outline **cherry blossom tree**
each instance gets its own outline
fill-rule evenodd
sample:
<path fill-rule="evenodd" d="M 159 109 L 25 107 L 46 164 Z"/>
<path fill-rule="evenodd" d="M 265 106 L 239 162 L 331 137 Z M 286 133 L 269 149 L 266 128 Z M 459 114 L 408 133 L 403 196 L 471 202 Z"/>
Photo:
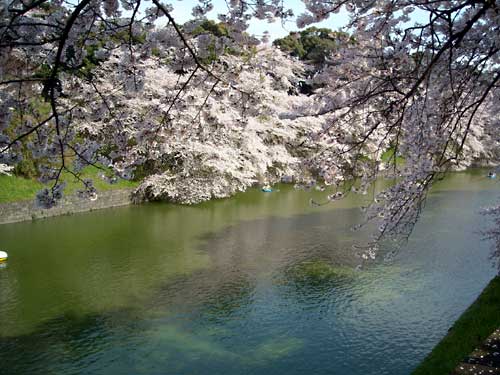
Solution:
<path fill-rule="evenodd" d="M 161 199 L 188 204 L 231 195 L 257 183 L 278 181 L 283 175 L 303 175 L 298 150 L 308 153 L 306 144 L 299 148 L 297 144 L 303 143 L 311 131 L 320 131 L 320 126 L 304 119 L 288 122 L 279 117 L 286 111 L 293 113 L 297 108 L 313 102 L 312 98 L 287 94 L 297 86 L 305 70 L 302 64 L 273 49 L 263 47 L 255 52 L 255 57 L 223 56 L 213 67 L 215 71 L 221 64 L 220 78 L 234 80 L 233 88 L 209 78 L 202 72 L 180 76 L 163 57 L 152 57 L 136 65 L 143 73 L 143 89 L 139 96 L 112 88 L 121 79 L 120 52 L 112 56 L 98 69 L 91 84 L 82 85 L 80 97 L 95 98 L 90 106 L 93 117 L 78 126 L 80 133 L 102 145 L 111 140 L 120 139 L 127 151 L 118 158 L 115 150 L 107 156 L 114 161 L 114 167 L 120 174 L 132 170 L 146 178 L 134 196 L 139 200 Z M 117 103 L 113 112 L 101 104 L 104 97 L 106 103 Z M 178 94 L 178 87 L 185 87 L 173 104 L 172 98 Z M 120 121 L 120 127 L 115 126 L 118 117 Z M 96 89 L 101 95 L 95 95 Z"/>
<path fill-rule="evenodd" d="M 395 165 L 396 156 L 403 156 L 406 162 L 398 168 L 399 182 L 379 196 L 380 204 L 374 205 L 368 215 L 383 218 L 380 228 L 381 235 L 400 234 L 411 230 L 431 184 L 451 167 L 460 167 L 464 160 L 464 150 L 476 124 L 492 136 L 489 141 L 498 144 L 500 118 L 494 106 L 499 102 L 500 57 L 499 3 L 494 1 L 471 1 L 431 2 L 409 1 L 385 2 L 305 1 L 309 13 L 299 16 L 299 22 L 305 24 L 323 19 L 345 7 L 351 14 L 352 37 L 356 40 L 356 44 L 345 44 L 332 58 L 330 64 L 316 79 L 325 84 L 325 111 L 332 111 L 336 117 L 320 135 L 338 144 L 338 151 L 318 160 L 321 168 L 332 175 L 338 174 L 335 159 L 344 153 L 356 154 L 379 152 L 390 145 Z M 342 123 L 363 122 L 366 129 L 348 140 L 338 129 Z M 367 173 L 366 162 L 353 162 L 350 166 L 352 176 L 366 177 L 369 182 L 376 174 Z M 410 22 L 410 15 L 417 10 L 425 15 L 427 20 L 424 24 Z M 377 149 L 367 150 L 365 144 L 369 138 L 381 139 Z"/>
<path fill-rule="evenodd" d="M 229 1 L 226 9 L 216 10 L 225 32 L 200 29 L 213 7 L 211 0 L 201 0 L 193 10 L 193 20 L 180 26 L 172 15 L 172 7 L 157 0 L 81 0 L 75 3 L 58 0 L 2 0 L 0 10 L 0 164 L 15 165 L 25 158 L 34 159 L 42 181 L 51 184 L 36 196 L 40 206 L 51 207 L 63 194 L 61 175 L 64 170 L 82 180 L 82 195 L 94 194 L 93 182 L 79 178 L 81 169 L 87 165 L 112 168 L 119 177 L 128 178 L 142 174 L 146 179 L 139 193 L 144 197 L 161 197 L 192 203 L 241 190 L 263 178 L 269 180 L 300 169 L 341 190 L 330 197 L 335 200 L 352 191 L 364 192 L 383 168 L 399 178 L 395 184 L 377 197 L 366 216 L 381 223 L 377 237 L 408 235 L 417 219 L 431 184 L 451 168 L 462 168 L 478 158 L 498 162 L 500 51 L 500 4 L 498 0 L 434 1 L 304 0 L 307 12 L 296 17 L 299 28 L 328 18 L 344 8 L 350 15 L 350 23 L 338 39 L 338 47 L 308 82 L 316 89 L 313 95 L 297 95 L 299 81 L 306 79 L 303 65 L 276 52 L 258 52 L 258 40 L 246 32 L 251 19 L 286 20 L 294 17 L 285 0 Z M 219 185 L 206 177 L 215 175 Z M 411 19 L 417 13 L 424 22 Z M 271 140 L 280 136 L 281 145 Z M 362 181 L 357 186 L 347 181 Z"/>

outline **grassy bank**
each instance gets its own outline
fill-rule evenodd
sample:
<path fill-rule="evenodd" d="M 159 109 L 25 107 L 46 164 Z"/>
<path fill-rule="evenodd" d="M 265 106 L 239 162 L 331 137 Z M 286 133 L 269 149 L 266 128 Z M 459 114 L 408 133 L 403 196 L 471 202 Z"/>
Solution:
<path fill-rule="evenodd" d="M 466 357 L 476 348 L 496 329 L 500 326 L 500 276 L 496 276 L 489 284 L 478 298 L 462 315 L 455 323 L 449 332 L 445 337 L 433 350 L 427 357 L 415 370 L 412 375 L 447 375 L 456 367 L 458 363 Z"/>
<path fill-rule="evenodd" d="M 0 174 L 0 203 L 4 203 L 18 201 L 34 199 L 36 192 L 42 189 L 45 186 L 36 180 L 13 176 L 9 176 Z M 94 182 L 94 186 L 100 191 L 116 189 L 131 188 L 138 186 L 137 182 L 130 181 L 119 179 L 115 184 L 110 184 L 98 176 L 103 172 L 96 167 L 86 167 L 82 173 L 82 178 L 91 178 Z M 82 189 L 82 184 L 73 176 L 68 173 L 63 173 L 62 180 L 66 182 L 65 195 L 75 194 L 77 190 Z"/>

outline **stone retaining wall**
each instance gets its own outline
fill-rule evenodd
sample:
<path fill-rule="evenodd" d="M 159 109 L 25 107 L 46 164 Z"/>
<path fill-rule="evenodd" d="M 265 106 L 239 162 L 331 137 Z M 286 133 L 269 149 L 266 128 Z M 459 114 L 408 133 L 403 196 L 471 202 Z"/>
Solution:
<path fill-rule="evenodd" d="M 0 204 L 0 224 L 4 224 L 62 215 L 107 208 L 127 205 L 131 204 L 131 197 L 132 189 L 122 189 L 118 190 L 100 191 L 96 200 L 92 201 L 88 199 L 82 199 L 75 195 L 66 197 L 55 207 L 48 209 L 42 209 L 35 207 L 34 200 Z"/>

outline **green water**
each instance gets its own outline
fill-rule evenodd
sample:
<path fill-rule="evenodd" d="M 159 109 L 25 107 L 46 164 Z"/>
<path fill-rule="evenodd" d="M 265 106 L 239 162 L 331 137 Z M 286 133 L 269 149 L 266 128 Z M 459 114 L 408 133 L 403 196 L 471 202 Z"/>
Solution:
<path fill-rule="evenodd" d="M 494 203 L 500 192 L 498 181 L 484 178 L 484 171 L 454 174 L 437 185 L 410 240 L 391 262 L 378 261 L 360 272 L 353 269 L 361 262 L 354 254 L 352 245 L 369 237 L 368 231 L 354 232 L 350 228 L 363 218 L 359 209 L 371 196 L 352 196 L 334 204 L 311 208 L 309 198 L 322 202 L 328 192 L 307 192 L 280 185 L 280 192 L 264 193 L 255 189 L 232 198 L 189 207 L 164 204 L 148 204 L 16 224 L 0 226 L 0 248 L 9 252 L 9 262 L 0 272 L 0 374 L 408 374 L 443 335 L 457 316 L 470 304 L 496 272 L 488 257 L 490 244 L 479 239 L 488 218 L 478 214 L 479 207 Z"/>

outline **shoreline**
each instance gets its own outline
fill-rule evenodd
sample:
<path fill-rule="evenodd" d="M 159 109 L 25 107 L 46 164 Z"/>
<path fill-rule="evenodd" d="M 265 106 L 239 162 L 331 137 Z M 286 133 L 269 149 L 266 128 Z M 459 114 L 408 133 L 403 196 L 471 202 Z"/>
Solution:
<path fill-rule="evenodd" d="M 34 220 L 57 216 L 67 215 L 122 206 L 131 205 L 133 188 L 128 188 L 124 189 L 116 189 L 104 191 L 100 191 L 96 200 L 83 199 L 75 195 L 70 195 L 62 199 L 57 206 L 49 209 L 36 208 L 34 200 L 28 200 L 9 202 L 0 204 L 0 225 Z"/>
<path fill-rule="evenodd" d="M 483 342 L 496 330 L 500 327 L 500 316 L 498 313 L 500 305 L 500 275 L 496 275 L 486 286 L 478 297 L 462 314 L 453 324 L 448 333 L 432 350 L 420 363 L 413 371 L 410 375 L 430 375 L 461 374 L 465 372 L 456 372 L 461 363 L 464 368 L 463 362 L 468 360 L 473 363 L 472 359 L 481 360 L 482 357 L 476 358 L 479 351 L 473 351 L 480 347 Z M 493 374 L 498 372 L 493 372 L 494 368 L 490 368 L 491 371 L 483 373 Z M 468 369 L 471 374 L 476 374 L 480 372 L 474 372 L 469 367 Z M 486 354 L 479 352 L 480 356 Z"/>
<path fill-rule="evenodd" d="M 50 217 L 59 216 L 104 209 L 148 202 L 148 200 L 138 200 L 136 196 L 137 188 L 122 188 L 98 191 L 98 197 L 94 202 L 88 199 L 80 198 L 74 194 L 64 197 L 57 206 L 49 209 L 42 209 L 35 206 L 34 199 L 0 203 L 0 225 L 20 222 L 31 221 Z M 386 171 L 380 172 L 379 177 L 384 178 L 394 178 L 387 169 Z M 485 170 L 489 168 L 482 166 L 464 170 Z M 459 170 L 454 170 L 447 173 L 460 173 L 465 171 Z M 221 199 L 229 198 L 235 194 L 231 194 Z M 249 187 L 259 187 L 258 183 Z M 220 198 L 211 197 L 208 201 Z M 293 182 L 280 182 L 287 184 L 293 184 Z M 184 203 L 176 203 L 182 205 Z"/>

